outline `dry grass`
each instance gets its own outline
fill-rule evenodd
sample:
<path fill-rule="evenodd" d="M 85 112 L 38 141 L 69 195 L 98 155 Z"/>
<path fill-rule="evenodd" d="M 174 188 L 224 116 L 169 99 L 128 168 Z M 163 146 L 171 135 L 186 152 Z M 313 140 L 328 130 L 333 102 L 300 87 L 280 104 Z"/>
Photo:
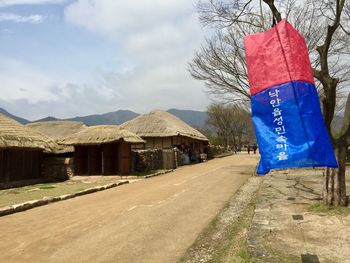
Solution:
<path fill-rule="evenodd" d="M 47 136 L 41 133 L 19 123 L 9 118 L 4 115 L 0 114 L 0 148 L 33 148 L 42 149 L 48 152 L 52 152 L 58 149 L 58 145 L 54 141 L 54 140 Z"/>
<path fill-rule="evenodd" d="M 120 128 L 115 125 L 100 125 L 98 126 L 94 126 L 86 128 L 81 131 L 59 140 L 59 144 L 70 145 L 81 145 L 98 144 L 114 142 L 121 140 L 130 143 L 145 143 L 145 141 L 135 134 L 127 130 Z"/>
<path fill-rule="evenodd" d="M 209 140 L 201 133 L 170 113 L 158 110 L 156 110 L 146 114 L 142 115 L 135 118 L 121 125 L 121 127 L 131 131 L 142 137 L 164 137 L 179 136 L 183 136 L 198 140 L 205 141 Z"/>
<path fill-rule="evenodd" d="M 350 207 L 336 207 L 323 205 L 320 201 L 320 203 L 316 203 L 311 205 L 308 209 L 308 212 L 316 213 L 317 214 L 336 215 L 346 216 L 350 215 Z"/>
<path fill-rule="evenodd" d="M 56 140 L 61 139 L 81 131 L 88 127 L 84 124 L 84 123 L 76 121 L 47 121 L 43 122 L 28 123 L 26 126 L 31 128 L 44 134 Z"/>

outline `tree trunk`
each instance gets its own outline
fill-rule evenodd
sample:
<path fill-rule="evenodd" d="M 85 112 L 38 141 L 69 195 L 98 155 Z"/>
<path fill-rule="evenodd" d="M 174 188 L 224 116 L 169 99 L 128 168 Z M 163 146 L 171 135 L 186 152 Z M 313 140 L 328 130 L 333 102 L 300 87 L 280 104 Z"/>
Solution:
<path fill-rule="evenodd" d="M 339 169 L 326 168 L 324 176 L 324 192 L 323 199 L 325 204 L 337 206 L 347 206 L 346 186 L 345 181 L 346 155 L 348 147 L 350 144 L 350 95 L 349 93 L 345 111 L 344 122 L 340 138 L 337 139 L 332 136 L 331 129 L 331 125 L 335 112 L 337 93 L 337 87 L 339 83 L 339 79 L 331 76 L 329 68 L 329 52 L 334 34 L 340 25 L 340 20 L 343 9 L 344 8 L 345 0 L 335 0 L 335 6 L 334 19 L 331 24 L 327 28 L 324 43 L 317 48 L 320 60 L 320 71 L 314 68 L 313 71 L 314 76 L 322 83 L 325 97 L 322 102 L 323 106 L 323 115 L 325 120 L 325 124 L 330 136 L 339 165 Z M 274 0 L 263 0 L 269 7 L 275 19 L 279 22 L 281 19 L 281 15 L 274 4 Z"/>
<path fill-rule="evenodd" d="M 325 168 L 324 181 L 324 189 L 323 200 L 325 205 L 342 206 L 347 206 L 348 202 L 346 192 L 345 174 L 346 164 L 346 155 L 348 146 L 345 142 L 345 144 L 338 145 L 335 151 L 337 158 L 339 167 L 338 169 L 330 168 Z"/>

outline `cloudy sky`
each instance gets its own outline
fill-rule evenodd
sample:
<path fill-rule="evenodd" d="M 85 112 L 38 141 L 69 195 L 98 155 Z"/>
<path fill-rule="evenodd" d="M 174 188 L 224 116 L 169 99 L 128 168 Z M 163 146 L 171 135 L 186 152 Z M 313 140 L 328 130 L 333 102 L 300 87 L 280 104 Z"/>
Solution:
<path fill-rule="evenodd" d="M 103 113 L 123 109 L 127 109 L 142 113 L 155 109 L 177 108 L 182 109 L 205 110 L 209 102 L 204 90 L 204 83 L 193 80 L 188 72 L 186 63 L 190 61 L 195 50 L 200 47 L 204 39 L 204 30 L 200 27 L 195 10 L 195 0 L 0 0 L 0 106 L 12 113 L 32 120 L 50 115 L 62 118 L 97 113 Z"/>

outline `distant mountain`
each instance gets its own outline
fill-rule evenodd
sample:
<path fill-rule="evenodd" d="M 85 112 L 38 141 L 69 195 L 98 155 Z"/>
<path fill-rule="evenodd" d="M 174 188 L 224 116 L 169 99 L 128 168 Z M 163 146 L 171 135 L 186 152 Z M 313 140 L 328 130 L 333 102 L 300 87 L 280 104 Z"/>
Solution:
<path fill-rule="evenodd" d="M 84 122 L 87 126 L 102 125 L 118 125 L 130 120 L 140 115 L 132 111 L 126 110 L 118 110 L 118 111 L 102 114 L 98 114 L 85 116 L 75 117 L 66 120 L 79 121 Z M 196 128 L 200 128 L 204 127 L 207 119 L 207 113 L 198 111 L 186 110 L 171 109 L 167 111 L 176 116 L 185 122 L 192 126 Z"/>
<path fill-rule="evenodd" d="M 136 113 L 128 110 L 118 110 L 118 111 L 106 113 L 105 114 L 87 115 L 89 116 L 76 117 L 68 119 L 66 120 L 76 121 L 80 121 L 84 123 L 88 126 L 101 125 L 117 125 L 121 124 L 138 116 L 140 115 Z"/>
<path fill-rule="evenodd" d="M 72 118 L 60 119 L 50 116 L 32 122 L 54 121 L 65 120 L 78 121 L 82 122 L 88 126 L 101 125 L 117 125 L 121 124 L 140 115 L 132 111 L 126 110 L 118 110 L 118 111 L 101 114 L 97 114 L 85 116 L 80 116 Z M 189 110 L 169 109 L 167 112 L 171 113 L 191 126 L 198 129 L 202 129 L 205 127 L 208 116 L 207 112 Z M 5 110 L 0 108 L 0 112 L 7 116 L 14 119 L 23 124 L 31 123 L 30 121 L 13 115 L 9 113 Z"/>
<path fill-rule="evenodd" d="M 35 121 L 33 122 L 43 122 L 52 121 L 56 121 L 61 120 L 51 116 L 49 116 Z"/>
<path fill-rule="evenodd" d="M 193 127 L 196 128 L 202 129 L 203 128 L 206 126 L 206 122 L 208 118 L 208 113 L 203 111 L 185 110 L 174 109 L 170 109 L 166 112 L 168 112 L 174 115 L 188 124 Z"/>
<path fill-rule="evenodd" d="M 12 119 L 13 119 L 22 124 L 26 124 L 30 122 L 30 121 L 23 118 L 21 118 L 17 116 L 11 114 L 4 109 L 0 108 L 0 113 Z"/>

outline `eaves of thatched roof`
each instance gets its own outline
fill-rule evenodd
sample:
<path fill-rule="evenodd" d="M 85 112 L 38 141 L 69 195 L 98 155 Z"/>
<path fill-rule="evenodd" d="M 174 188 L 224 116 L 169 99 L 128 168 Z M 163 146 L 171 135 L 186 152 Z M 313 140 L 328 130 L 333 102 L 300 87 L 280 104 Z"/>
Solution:
<path fill-rule="evenodd" d="M 58 148 L 58 146 L 53 139 L 41 133 L 19 123 L 14 120 L 9 118 L 2 114 L 0 114 L 0 148 L 31 148 L 36 149 L 34 148 L 42 149 L 47 152 L 55 152 Z"/>
<path fill-rule="evenodd" d="M 101 125 L 89 127 L 79 132 L 66 137 L 58 141 L 59 144 L 70 145 L 92 145 L 109 143 L 118 141 L 123 140 L 130 143 L 136 144 L 141 143 L 145 143 L 145 141 L 141 138 L 135 134 L 127 130 L 121 128 L 115 125 Z"/>
<path fill-rule="evenodd" d="M 131 120 L 126 122 L 119 127 L 121 127 L 131 131 L 143 138 L 150 137 L 163 137 L 182 136 L 187 137 L 198 140 L 205 141 L 209 140 L 201 133 L 175 116 L 167 112 L 159 110 L 155 110 L 147 114 L 141 115 Z"/>

